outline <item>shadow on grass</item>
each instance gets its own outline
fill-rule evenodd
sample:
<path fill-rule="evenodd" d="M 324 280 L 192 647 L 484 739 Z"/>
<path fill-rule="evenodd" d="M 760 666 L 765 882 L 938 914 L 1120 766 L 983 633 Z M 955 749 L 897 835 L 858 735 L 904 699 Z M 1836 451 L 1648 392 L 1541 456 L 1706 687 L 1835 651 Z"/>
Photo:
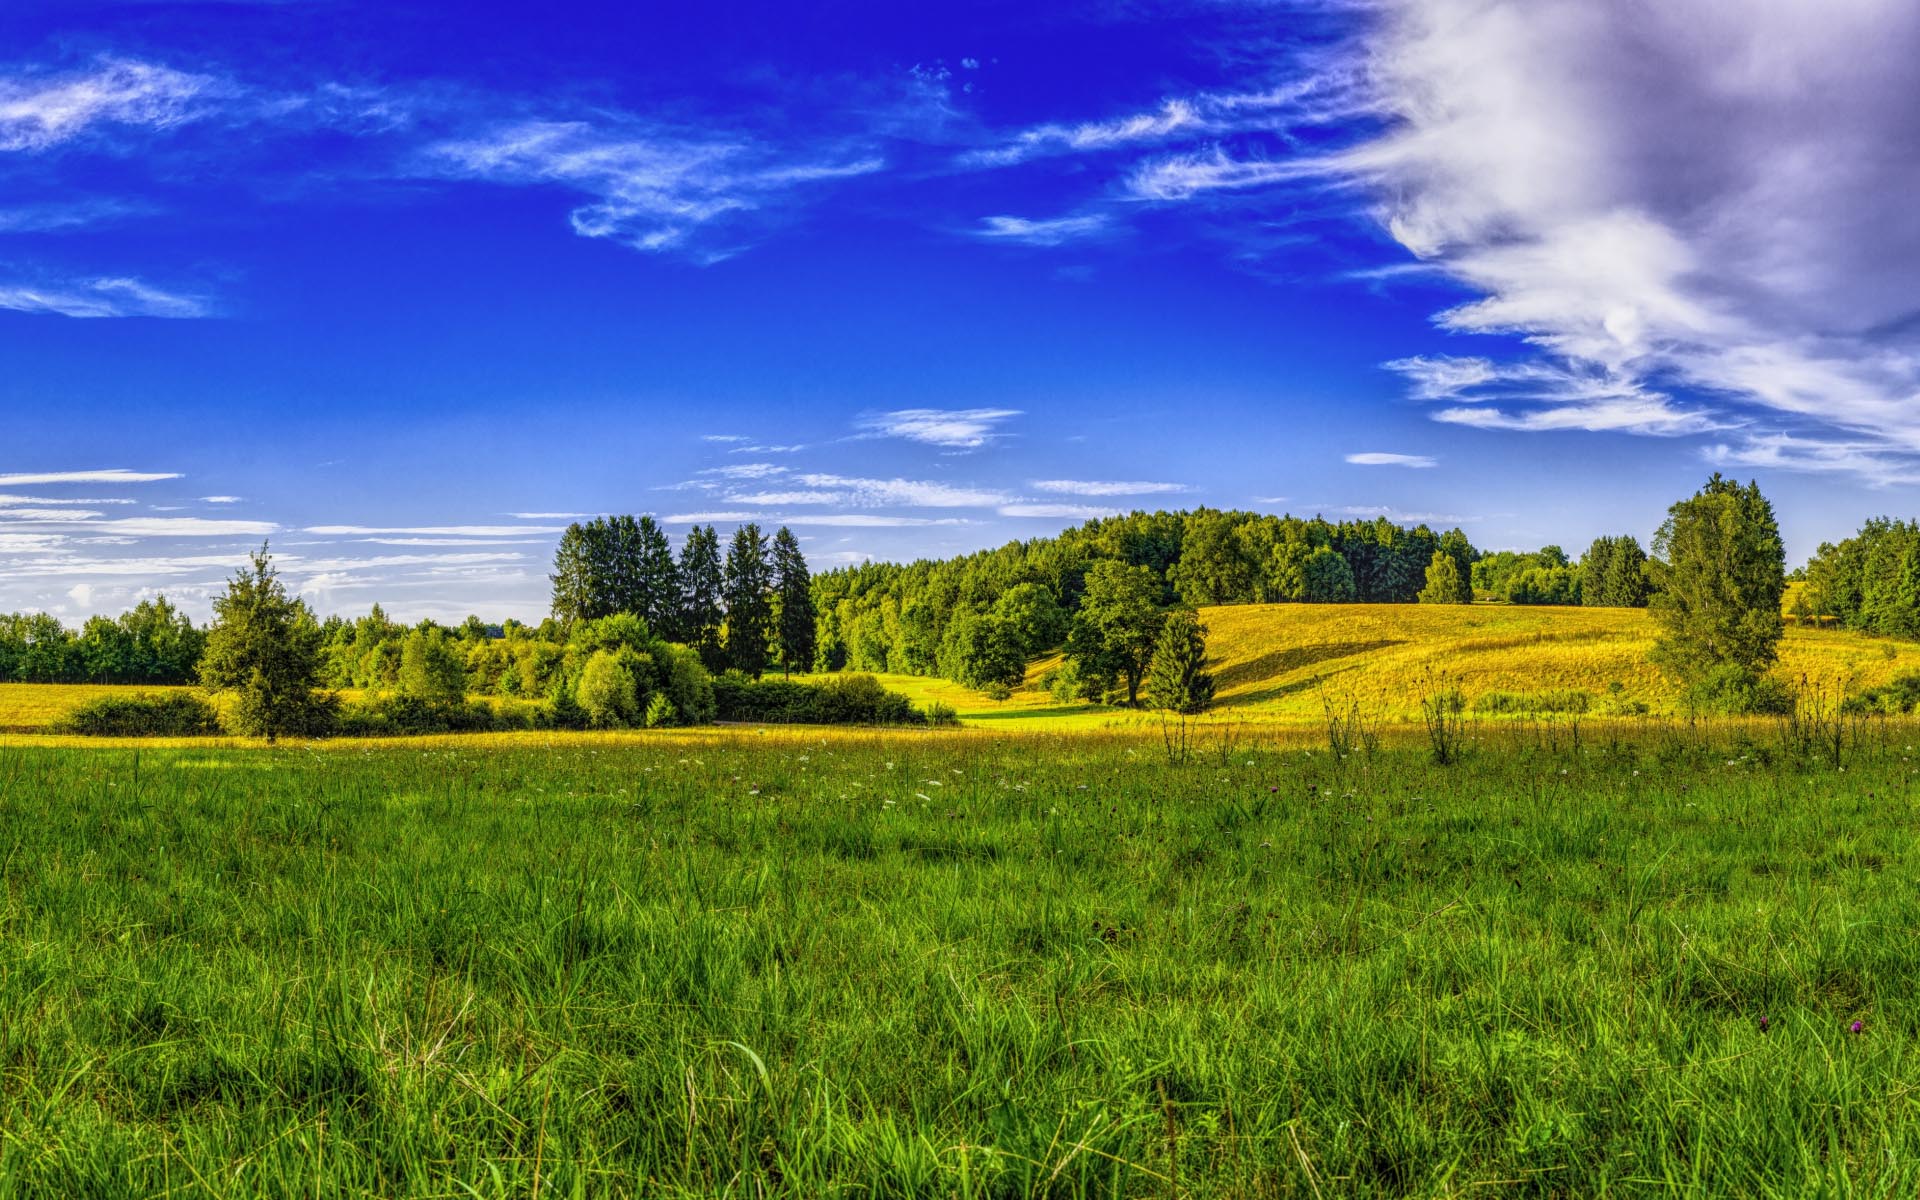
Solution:
<path fill-rule="evenodd" d="M 1319 664 L 1404 644 L 1407 639 L 1384 639 L 1359 642 L 1324 643 L 1291 647 L 1237 663 L 1216 672 L 1216 686 L 1223 692 Z M 1233 697 L 1235 703 L 1284 695 L 1310 685 L 1313 681 L 1308 680 L 1264 689 L 1256 693 Z"/>
<path fill-rule="evenodd" d="M 1014 709 L 997 711 L 989 710 L 968 710 L 962 714 L 961 719 L 966 722 L 989 721 L 1016 721 L 1042 718 L 1049 719 L 1099 713 L 1128 712 L 1132 710 L 1083 703 L 1051 707 Z"/>

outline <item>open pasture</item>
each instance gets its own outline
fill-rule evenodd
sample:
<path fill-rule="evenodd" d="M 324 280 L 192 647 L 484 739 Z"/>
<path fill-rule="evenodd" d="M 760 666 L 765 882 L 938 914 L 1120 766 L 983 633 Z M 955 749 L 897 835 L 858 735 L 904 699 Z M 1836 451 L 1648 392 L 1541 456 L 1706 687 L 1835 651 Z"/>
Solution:
<path fill-rule="evenodd" d="M 9 1195 L 749 1196 L 1766 1195 L 1911 1194 L 1920 1181 L 1919 857 L 1911 725 L 1879 724 L 1843 765 L 1674 723 L 1631 742 L 1510 737 L 1447 770 L 1413 747 L 1340 759 L 1307 745 L 1248 741 L 1177 768 L 1139 737 L 794 731 L 454 738 L 381 746 L 1 748 L 0 1190 Z"/>

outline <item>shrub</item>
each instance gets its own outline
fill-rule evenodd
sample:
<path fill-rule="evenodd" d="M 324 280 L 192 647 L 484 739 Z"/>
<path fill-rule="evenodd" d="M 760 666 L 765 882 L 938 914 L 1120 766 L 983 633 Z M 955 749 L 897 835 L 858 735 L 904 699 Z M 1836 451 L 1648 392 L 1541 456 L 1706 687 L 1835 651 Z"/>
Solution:
<path fill-rule="evenodd" d="M 696 652 L 686 646 L 667 644 L 656 658 L 663 676 L 659 686 L 671 703 L 675 716 L 672 723 L 705 724 L 714 721 L 716 709 L 712 678 Z M 648 711 L 652 711 L 653 703 L 649 700 Z"/>
<path fill-rule="evenodd" d="M 1892 715 L 1911 714 L 1920 704 L 1920 673 L 1907 672 L 1893 677 L 1885 684 L 1849 698 L 1842 705 L 1843 711 L 1856 714 L 1869 713 L 1884 713 Z"/>
<path fill-rule="evenodd" d="M 711 682 L 719 720 L 764 723 L 861 724 L 906 725 L 925 723 L 926 719 L 904 695 L 888 691 L 873 676 L 861 674 L 832 676 L 816 684 L 773 679 L 751 680 L 739 672 L 728 671 Z"/>
<path fill-rule="evenodd" d="M 1697 710 L 1733 715 L 1784 715 L 1794 712 L 1795 700 L 1790 689 L 1781 681 L 1735 663 L 1724 663 L 1713 668 L 1702 678 L 1687 689 L 1686 698 L 1688 705 Z"/>
<path fill-rule="evenodd" d="M 531 715 L 521 710 L 496 710 L 482 701 L 429 700 L 415 695 L 398 693 L 378 696 L 344 706 L 338 713 L 332 733 L 346 737 L 378 737 L 429 734 L 477 732 L 532 727 Z"/>
<path fill-rule="evenodd" d="M 1069 661 L 1055 671 L 1049 673 L 1052 678 L 1044 681 L 1047 689 L 1056 703 L 1064 704 L 1075 703 L 1084 697 L 1084 687 L 1081 675 L 1075 664 Z"/>
<path fill-rule="evenodd" d="M 641 714 L 638 686 L 630 660 L 631 652 L 599 650 L 592 654 L 582 671 L 576 690 L 576 698 L 591 724 L 597 728 L 627 728 L 637 723 Z"/>
<path fill-rule="evenodd" d="M 926 721 L 929 725 L 937 727 L 950 727 L 959 725 L 958 713 L 952 706 L 942 702 L 936 701 L 930 703 L 925 710 Z"/>
<path fill-rule="evenodd" d="M 76 706 L 54 724 L 53 731 L 88 736 L 126 737 L 214 736 L 221 731 L 217 713 L 213 706 L 200 696 L 185 691 L 155 694 L 141 693 L 128 696 L 102 696 Z"/>
<path fill-rule="evenodd" d="M 673 703 L 666 694 L 657 692 L 651 697 L 644 715 L 644 725 L 649 728 L 656 728 L 676 724 L 677 714 Z"/>
<path fill-rule="evenodd" d="M 987 684 L 982 690 L 982 694 L 991 701 L 1002 702 L 1010 699 L 1013 689 L 1005 682 L 998 679 Z"/>

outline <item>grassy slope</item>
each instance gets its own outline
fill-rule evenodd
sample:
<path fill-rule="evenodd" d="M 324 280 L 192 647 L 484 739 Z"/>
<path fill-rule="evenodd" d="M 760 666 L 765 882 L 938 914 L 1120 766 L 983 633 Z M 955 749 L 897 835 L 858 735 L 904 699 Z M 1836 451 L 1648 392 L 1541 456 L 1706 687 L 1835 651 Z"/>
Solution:
<path fill-rule="evenodd" d="M 1683 727 L 1632 746 L 1570 754 L 1520 745 L 1448 771 L 1411 752 L 1348 760 L 1266 746 L 1180 769 L 1128 738 L 721 731 L 338 749 L 0 749 L 0 820 L 12 848 L 0 869 L 0 1193 L 25 1196 L 952 1196 L 1913 1195 L 1920 1182 L 1919 840 L 1900 740 L 1832 767 L 1685 742 Z"/>
<path fill-rule="evenodd" d="M 1679 701 L 1674 688 L 1646 660 L 1656 631 L 1647 613 L 1635 610 L 1503 606 L 1354 605 L 1350 606 L 1250 605 L 1203 609 L 1219 688 L 1219 715 L 1252 721 L 1313 722 L 1323 715 L 1323 700 L 1359 703 L 1365 712 L 1386 721 L 1415 719 L 1419 698 L 1441 688 L 1458 688 L 1470 703 L 1483 693 L 1580 689 L 1606 699 L 1617 681 L 1619 701 L 1644 703 L 1655 713 L 1673 713 Z M 1780 676 L 1831 690 L 1845 683 L 1853 690 L 1879 683 L 1896 672 L 1920 670 L 1920 646 L 1843 631 L 1790 628 L 1781 650 Z M 973 721 L 1024 728 L 1074 728 L 1137 724 L 1150 719 L 1087 706 L 1057 707 L 1036 681 L 1058 660 L 1046 660 L 1029 671 L 1029 684 L 1001 703 L 949 682 L 888 674 L 882 681 L 923 701 L 939 699 Z"/>

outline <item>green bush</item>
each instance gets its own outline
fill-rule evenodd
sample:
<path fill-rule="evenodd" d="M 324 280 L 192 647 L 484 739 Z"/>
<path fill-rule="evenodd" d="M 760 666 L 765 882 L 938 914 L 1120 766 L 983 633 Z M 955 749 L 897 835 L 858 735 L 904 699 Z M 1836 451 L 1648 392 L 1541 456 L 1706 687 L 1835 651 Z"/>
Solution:
<path fill-rule="evenodd" d="M 665 693 L 655 693 L 650 699 L 643 719 L 646 727 L 653 728 L 677 724 L 677 713 L 673 703 Z"/>
<path fill-rule="evenodd" d="M 641 716 L 640 695 L 634 671 L 634 661 L 638 656 L 623 648 L 617 651 L 599 650 L 594 652 L 583 669 L 576 690 L 576 699 L 595 728 L 626 728 L 637 724 Z"/>
<path fill-rule="evenodd" d="M 1850 713 L 1883 713 L 1894 715 L 1911 714 L 1920 704 L 1920 673 L 1909 672 L 1895 676 L 1885 684 L 1849 698 L 1842 705 L 1843 711 Z"/>
<path fill-rule="evenodd" d="M 524 708 L 494 708 L 481 701 L 429 700 L 413 694 L 384 694 L 341 707 L 330 733 L 345 737 L 379 737 L 429 734 L 483 732 L 533 728 L 536 714 Z"/>
<path fill-rule="evenodd" d="M 1715 667 L 1702 679 L 1689 688 L 1686 694 L 1687 705 L 1696 710 L 1731 715 L 1786 715 L 1795 710 L 1795 696 L 1784 682 L 1730 662 Z"/>
<path fill-rule="evenodd" d="M 753 680 L 731 670 L 711 682 L 719 720 L 762 723 L 907 725 L 922 724 L 928 719 L 903 695 L 886 690 L 873 676 L 862 674 L 832 676 L 820 683 L 803 683 L 773 679 Z"/>
<path fill-rule="evenodd" d="M 159 737 L 216 735 L 221 732 L 217 711 L 203 698 L 189 691 L 163 693 L 142 693 L 126 696 L 107 695 L 80 704 L 60 718 L 53 726 L 55 732 L 92 736 L 123 737 Z"/>

